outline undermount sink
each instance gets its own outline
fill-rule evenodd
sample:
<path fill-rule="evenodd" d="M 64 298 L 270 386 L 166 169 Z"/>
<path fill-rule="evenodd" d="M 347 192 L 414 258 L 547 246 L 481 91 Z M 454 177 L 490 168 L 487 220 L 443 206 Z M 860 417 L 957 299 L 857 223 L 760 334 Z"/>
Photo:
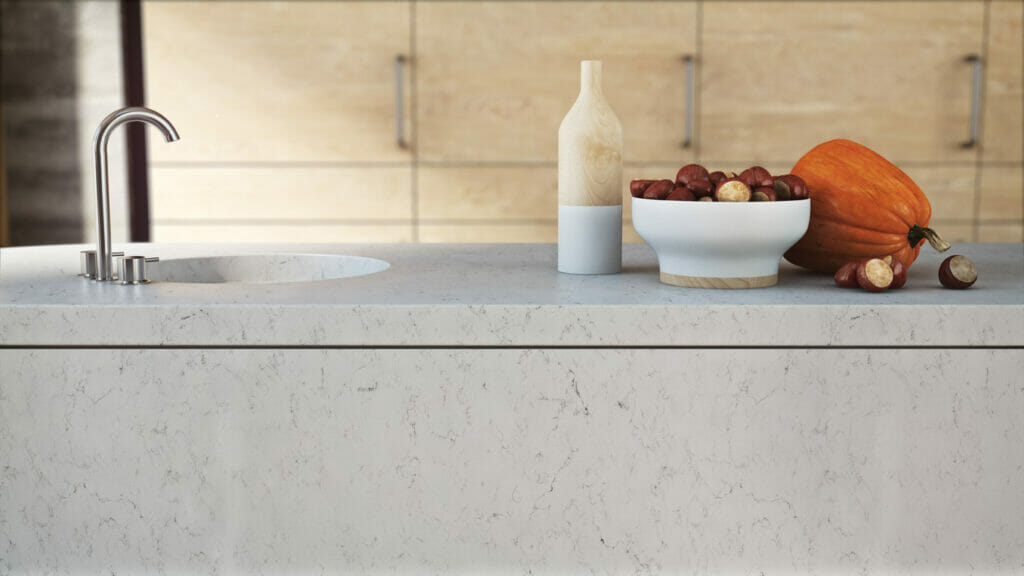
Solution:
<path fill-rule="evenodd" d="M 151 265 L 149 276 L 152 281 L 184 283 L 274 283 L 303 282 L 357 277 L 381 272 L 390 266 L 388 262 L 373 258 L 345 255 L 307 254 L 255 254 L 171 259 L 162 260 Z"/>

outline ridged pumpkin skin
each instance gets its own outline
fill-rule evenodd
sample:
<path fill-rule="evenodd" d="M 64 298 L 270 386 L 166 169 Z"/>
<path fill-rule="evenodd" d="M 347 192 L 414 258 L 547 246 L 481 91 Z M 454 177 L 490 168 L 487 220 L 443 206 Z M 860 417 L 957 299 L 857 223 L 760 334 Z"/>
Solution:
<path fill-rule="evenodd" d="M 923 192 L 903 171 L 877 153 L 853 141 L 838 139 L 820 144 L 805 154 L 791 171 L 806 182 L 811 203 L 811 212 L 808 230 L 801 240 L 785 253 L 785 258 L 796 265 L 818 271 L 834 273 L 844 264 L 853 260 L 892 255 L 909 268 L 918 255 L 923 244 L 919 235 L 913 247 L 908 236 L 914 226 L 927 227 L 931 213 L 931 207 Z"/>

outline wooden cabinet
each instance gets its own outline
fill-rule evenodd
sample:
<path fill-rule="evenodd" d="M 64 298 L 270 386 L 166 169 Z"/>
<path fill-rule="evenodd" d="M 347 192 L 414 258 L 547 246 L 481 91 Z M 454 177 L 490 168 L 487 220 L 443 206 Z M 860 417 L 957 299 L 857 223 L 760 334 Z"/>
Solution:
<path fill-rule="evenodd" d="M 976 151 L 960 147 L 969 136 L 973 70 L 965 55 L 982 53 L 985 4 L 978 2 L 829 2 L 827 7 L 817 2 L 774 2 L 708 2 L 703 9 L 699 146 L 701 159 L 793 162 L 816 144 L 839 136 L 861 142 L 896 162 L 974 161 Z"/>
<path fill-rule="evenodd" d="M 396 56 L 410 54 L 409 2 L 231 2 L 147 2 L 143 13 L 148 102 L 168 116 L 177 126 L 183 139 L 173 146 L 151 147 L 153 161 L 319 162 L 408 160 L 411 154 L 397 145 L 395 124 Z"/>
<path fill-rule="evenodd" d="M 756 162 L 783 173 L 806 151 L 822 141 L 843 136 L 864 143 L 900 165 L 925 191 L 933 206 L 933 219 L 952 241 L 1019 237 L 1024 146 L 1022 4 L 1018 0 L 833 2 L 699 2 L 695 1 L 573 2 L 399 2 L 145 2 L 144 31 L 148 101 L 178 125 L 181 142 L 150 147 L 154 239 L 298 241 L 555 241 L 557 128 L 579 93 L 579 61 L 603 60 L 605 93 L 623 126 L 624 179 L 672 176 L 680 165 L 697 160 L 713 169 L 740 170 Z M 965 55 L 983 55 L 980 146 L 963 149 L 970 132 L 973 70 Z M 401 99 L 407 149 L 397 145 L 396 98 Z M 688 107 L 686 55 L 694 55 L 693 101 Z M 624 239 L 636 241 L 624 186 Z M 683 149 L 688 118 L 695 133 L 694 145 Z M 396 77 L 395 56 L 410 56 Z"/>
<path fill-rule="evenodd" d="M 985 103 L 982 122 L 980 181 L 979 230 L 977 240 L 985 242 L 1024 242 L 1024 105 L 1024 3 L 1013 0 L 999 0 L 990 3 L 990 9 L 984 91 Z"/>
<path fill-rule="evenodd" d="M 1024 214 L 1024 165 L 983 165 L 980 182 L 979 223 L 979 235 L 977 240 L 984 242 L 1024 242 L 1024 223 L 1021 218 Z"/>
<path fill-rule="evenodd" d="M 399 144 L 398 122 L 411 116 L 410 70 L 396 67 L 396 57 L 411 55 L 410 2 L 253 2 L 145 2 L 143 19 L 148 103 L 172 119 L 182 136 L 180 143 L 150 147 L 153 239 L 157 241 L 244 242 L 407 242 L 415 237 L 412 216 L 412 152 Z M 413 128 L 405 126 L 403 137 L 407 139 Z"/>
<path fill-rule="evenodd" d="M 998 0 L 990 3 L 990 10 L 984 92 L 985 101 L 982 140 L 983 162 L 1010 162 L 1020 165 L 1024 160 L 1024 77 L 1024 3 L 1016 0 Z"/>
<path fill-rule="evenodd" d="M 433 165 L 417 168 L 419 240 L 426 242 L 557 242 L 557 168 L 551 166 Z M 657 164 L 626 164 L 623 173 L 624 182 L 642 178 L 672 177 L 679 167 L 676 163 Z M 631 223 L 631 199 L 628 189 L 623 188 L 623 241 L 628 242 L 642 242 Z"/>
<path fill-rule="evenodd" d="M 683 148 L 686 110 L 686 69 L 682 57 L 696 52 L 696 2 L 488 2 L 420 2 L 416 7 L 417 135 L 421 161 L 554 162 L 557 156 L 557 135 L 559 124 L 579 93 L 580 60 L 603 60 L 605 96 L 623 124 L 624 160 L 677 161 L 694 156 Z"/>
<path fill-rule="evenodd" d="M 932 211 L 929 226 L 937 230 L 944 239 L 950 242 L 967 242 L 974 241 L 977 227 L 973 212 L 977 201 L 976 182 L 977 169 L 974 165 L 913 164 L 903 167 L 904 172 L 918 185 L 928 198 Z"/>
<path fill-rule="evenodd" d="M 150 172 L 152 210 L 154 214 L 153 240 L 157 242 L 265 242 L 270 239 L 293 242 L 407 242 L 412 240 L 412 166 L 326 166 L 312 167 L 290 164 L 267 166 L 154 166 Z"/>
<path fill-rule="evenodd" d="M 557 135 L 559 125 L 580 91 L 580 60 L 603 60 L 605 96 L 623 125 L 624 178 L 641 170 L 635 163 L 667 162 L 673 174 L 679 163 L 694 160 L 694 151 L 683 147 L 688 113 L 694 122 L 696 110 L 686 108 L 687 78 L 683 57 L 696 53 L 696 2 L 419 2 L 416 9 L 417 139 L 417 184 L 419 237 L 422 241 L 553 242 L 557 239 Z M 639 241 L 629 218 L 629 199 L 625 193 L 623 236 L 626 241 Z"/>

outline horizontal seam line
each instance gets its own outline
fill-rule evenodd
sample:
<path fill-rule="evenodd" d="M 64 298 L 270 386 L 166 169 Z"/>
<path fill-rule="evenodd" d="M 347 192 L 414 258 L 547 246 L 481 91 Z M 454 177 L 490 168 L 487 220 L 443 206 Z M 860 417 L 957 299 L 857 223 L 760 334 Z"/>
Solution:
<path fill-rule="evenodd" d="M 294 160 L 278 161 L 274 160 L 214 161 L 150 161 L 150 168 L 275 168 L 288 167 L 299 168 L 306 167 L 311 168 L 352 167 L 409 168 L 415 165 L 435 167 L 557 167 L 557 161 L 551 160 L 467 160 L 463 159 L 443 160 L 421 160 L 416 161 L 410 160 L 370 160 L 308 161 Z M 917 167 L 975 167 L 974 161 L 901 161 L 899 165 Z M 630 167 L 680 166 L 682 161 L 662 160 L 623 160 L 623 166 Z M 703 165 L 749 165 L 751 160 L 725 160 L 703 159 L 699 162 Z M 1024 163 L 1012 161 L 982 161 L 981 167 L 1024 167 Z M 768 165 L 793 165 L 796 161 L 788 160 L 758 160 L 757 164 Z"/>
<path fill-rule="evenodd" d="M 613 350 L 772 350 L 984 350 L 1023 350 L 1024 345 L 927 345 L 905 346 L 857 345 L 720 345 L 668 345 L 660 346 L 628 345 L 411 345 L 407 344 L 397 345 L 226 345 L 50 345 L 33 344 L 35 345 L 0 345 L 0 349 L 133 349 L 174 350 L 242 350 L 246 349 L 287 350 L 368 350 L 376 349 L 445 350 L 463 349 L 468 350 L 527 350 L 531 349 L 546 350 L 585 350 L 590 349 Z"/>
<path fill-rule="evenodd" d="M 195 226 L 202 225 L 266 225 L 270 226 L 303 225 L 351 225 L 355 226 L 368 225 L 409 225 L 416 223 L 423 225 L 469 226 L 474 225 L 506 226 L 511 225 L 557 225 L 557 218 L 511 218 L 441 219 L 421 218 L 417 220 L 411 219 L 304 219 L 300 218 L 292 219 L 262 219 L 258 218 L 244 219 L 227 219 L 205 218 L 185 219 L 166 218 L 152 220 L 153 225 Z M 631 224 L 631 219 L 623 217 L 623 224 Z"/>

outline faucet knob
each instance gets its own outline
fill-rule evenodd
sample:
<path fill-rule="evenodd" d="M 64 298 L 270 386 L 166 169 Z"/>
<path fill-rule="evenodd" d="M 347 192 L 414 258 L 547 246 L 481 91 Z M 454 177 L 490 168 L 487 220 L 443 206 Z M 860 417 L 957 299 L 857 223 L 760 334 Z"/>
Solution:
<path fill-rule="evenodd" d="M 77 276 L 89 279 L 97 279 L 97 254 L 96 250 L 82 250 L 80 253 L 80 272 Z M 124 252 L 112 252 L 110 256 L 119 258 L 124 256 Z"/>
<path fill-rule="evenodd" d="M 132 285 L 147 284 L 151 281 L 146 277 L 145 266 L 147 262 L 157 262 L 160 258 L 154 257 L 147 258 L 143 256 L 127 256 L 118 261 L 118 280 L 121 285 Z"/>

